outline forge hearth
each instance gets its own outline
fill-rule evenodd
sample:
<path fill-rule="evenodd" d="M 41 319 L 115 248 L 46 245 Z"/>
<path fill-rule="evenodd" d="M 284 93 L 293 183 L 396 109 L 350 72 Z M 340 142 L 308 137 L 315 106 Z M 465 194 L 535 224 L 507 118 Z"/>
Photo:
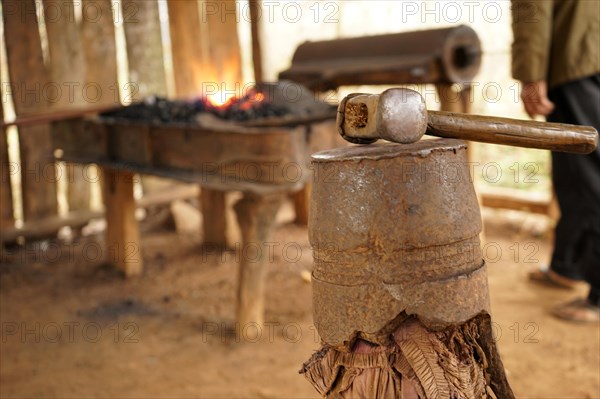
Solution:
<path fill-rule="evenodd" d="M 248 190 L 262 193 L 271 191 L 296 190 L 302 187 L 310 175 L 307 160 L 309 155 L 317 149 L 328 148 L 334 144 L 335 137 L 333 123 L 336 113 L 335 107 L 316 100 L 312 93 L 299 85 L 291 83 L 264 84 L 238 100 L 230 100 L 230 104 L 214 105 L 204 99 L 185 101 L 170 101 L 160 98 L 153 98 L 91 118 L 66 120 L 54 123 L 53 134 L 54 146 L 62 151 L 62 159 L 69 162 L 92 163 L 199 183 L 209 188 L 220 190 Z"/>
<path fill-rule="evenodd" d="M 310 153 L 339 146 L 341 142 L 335 128 L 336 107 L 315 100 L 313 93 L 298 85 L 280 83 L 262 86 L 253 94 L 255 102 L 232 101 L 224 106 L 210 104 L 203 100 L 181 102 L 155 98 L 94 117 L 63 120 L 53 124 L 52 134 L 54 147 L 61 155 L 60 159 L 67 162 L 99 165 L 102 170 L 104 199 L 107 219 L 106 244 L 114 258 L 109 259 L 129 277 L 143 272 L 138 229 L 134 216 L 133 173 L 150 174 L 201 184 L 201 196 L 205 246 L 228 247 L 225 235 L 224 194 L 228 191 L 243 191 L 243 197 L 234 207 L 242 234 L 241 251 L 247 245 L 262 246 L 259 257 L 248 260 L 242 255 L 237 303 L 237 318 L 239 323 L 262 322 L 264 309 L 265 267 L 275 216 L 286 195 L 292 192 L 302 192 L 301 198 L 306 198 L 306 186 L 312 175 L 309 165 Z"/>

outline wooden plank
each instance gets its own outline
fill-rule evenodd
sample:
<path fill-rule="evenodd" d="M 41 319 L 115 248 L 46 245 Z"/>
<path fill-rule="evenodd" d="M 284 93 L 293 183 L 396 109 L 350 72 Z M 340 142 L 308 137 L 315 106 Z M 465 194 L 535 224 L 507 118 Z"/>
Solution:
<path fill-rule="evenodd" d="M 61 150 L 64 159 L 72 159 L 76 158 L 83 159 L 90 163 L 101 161 L 105 161 L 109 159 L 109 145 L 108 141 L 109 131 L 108 126 L 85 119 L 70 119 L 51 123 L 51 129 L 54 148 Z"/>
<path fill-rule="evenodd" d="M 143 267 L 138 225 L 135 219 L 135 201 L 133 191 L 133 174 L 128 172 L 102 168 L 103 191 L 107 224 L 106 233 L 106 243 L 108 251 L 109 260 L 128 277 L 141 275 Z"/>
<path fill-rule="evenodd" d="M 13 121 L 1 123 L 0 127 L 17 126 L 30 126 L 47 123 L 79 118 L 88 115 L 101 113 L 118 110 L 123 108 L 121 104 L 113 105 L 105 105 L 76 107 L 72 109 L 54 109 L 33 115 L 18 117 Z"/>
<path fill-rule="evenodd" d="M 48 108 L 48 76 L 44 65 L 34 0 L 2 0 L 7 60 L 16 115 L 19 116 L 35 113 Z M 19 128 L 19 138 L 21 157 L 21 177 L 24 221 L 51 216 L 57 213 L 57 203 L 54 164 L 51 158 L 51 143 L 49 127 L 44 125 Z"/>
<path fill-rule="evenodd" d="M 54 108 L 63 110 L 79 107 L 85 104 L 83 97 L 83 87 L 86 74 L 85 61 L 81 32 L 74 16 L 74 7 L 73 0 L 43 0 L 43 6 L 46 17 L 45 22 L 49 54 L 48 67 L 51 86 L 57 88 L 57 96 L 52 95 L 50 102 Z"/>
<path fill-rule="evenodd" d="M 44 0 L 43 5 L 46 17 L 45 21 L 49 51 L 49 68 L 52 85 L 57 88 L 57 98 L 51 101 L 53 108 L 62 109 L 76 108 L 85 105 L 82 87 L 85 80 L 85 63 L 81 33 L 74 15 L 74 5 L 72 0 Z M 67 202 L 70 210 L 90 210 L 91 185 L 85 178 L 83 168 L 78 165 L 73 165 L 67 169 Z"/>
<path fill-rule="evenodd" d="M 132 86 L 132 100 L 136 101 L 150 95 L 167 96 L 167 89 L 159 14 L 158 1 L 138 0 L 122 0 L 122 6 L 124 21 L 124 29 L 127 45 L 127 52 L 130 78 L 129 82 Z"/>
<path fill-rule="evenodd" d="M 513 190 L 502 190 L 505 192 L 486 192 L 480 193 L 479 197 L 481 205 L 485 207 L 502 209 L 515 210 L 546 215 L 548 216 L 551 203 L 548 199 L 533 198 L 526 193 L 517 193 Z"/>
<path fill-rule="evenodd" d="M 203 240 L 205 245 L 223 249 L 227 248 L 225 207 L 226 201 L 224 191 L 213 190 L 203 187 L 200 194 L 201 210 L 203 217 L 203 229 L 204 235 Z"/>
<path fill-rule="evenodd" d="M 237 91 L 238 96 L 240 90 L 236 84 L 242 87 L 241 53 L 237 31 L 237 1 L 233 0 L 217 0 L 204 3 L 203 8 L 204 12 L 202 16 L 202 22 L 206 21 L 206 30 L 208 34 L 203 44 L 209 48 L 209 56 L 211 71 L 204 79 L 219 83 L 224 91 Z"/>
<path fill-rule="evenodd" d="M 145 195 L 137 201 L 137 206 L 144 208 L 165 204 L 169 204 L 176 200 L 180 200 L 196 198 L 200 195 L 200 191 L 198 185 L 178 185 L 147 195 Z"/>
<path fill-rule="evenodd" d="M 212 178 L 233 183 L 242 181 L 268 185 L 299 183 L 309 178 L 305 172 L 306 164 L 306 141 L 305 130 L 302 126 L 294 129 L 268 129 L 259 134 L 253 134 L 253 130 L 238 133 L 234 133 L 223 130 L 192 130 L 166 126 L 164 127 L 154 127 L 151 131 L 152 159 L 154 168 L 174 168 L 195 171 L 200 178 Z"/>
<path fill-rule="evenodd" d="M 7 138 L 5 129 L 2 127 L 0 130 L 0 262 L 4 260 L 3 253 L 3 244 L 6 240 L 6 231 L 14 226 L 14 221 L 12 205 L 12 195 L 9 164 Z M 4 119 L 3 110 L 3 102 L 0 100 L 0 120 Z"/>
<path fill-rule="evenodd" d="M 86 65 L 86 76 L 82 94 L 87 105 L 107 105 L 111 104 L 120 105 L 120 101 L 117 72 L 116 46 L 112 7 L 113 1 L 109 0 L 82 0 L 82 11 L 83 52 Z"/>
<path fill-rule="evenodd" d="M 9 226 L 14 222 L 12 206 L 12 192 L 10 180 L 10 169 L 8 151 L 8 147 L 6 131 L 4 128 L 0 128 L 0 220 L 1 226 Z M 0 120 L 3 120 L 4 116 L 3 111 L 3 102 L 0 100 Z"/>
<path fill-rule="evenodd" d="M 55 215 L 47 218 L 36 220 L 24 223 L 21 227 L 17 228 L 13 227 L 4 232 L 3 242 L 15 242 L 19 236 L 28 239 L 45 239 L 55 237 L 57 233 L 62 227 L 67 226 L 75 229 L 79 229 L 88 224 L 90 220 L 104 217 L 103 211 L 80 210 L 70 212 L 64 216 Z"/>
<path fill-rule="evenodd" d="M 14 242 L 19 237 L 23 237 L 27 239 L 38 239 L 51 237 L 56 234 L 59 229 L 65 226 L 69 226 L 73 228 L 80 228 L 86 225 L 90 220 L 105 217 L 105 211 L 73 211 L 64 216 L 52 216 L 48 218 L 26 222 L 19 228 L 14 227 L 14 225 L 8 226 L 2 231 L 1 236 L 3 242 Z M 141 198 L 137 201 L 136 206 L 142 208 L 150 207 L 159 205 L 168 204 L 176 200 L 197 198 L 199 194 L 199 190 L 197 186 L 179 186 L 162 192 L 158 192 Z"/>
<path fill-rule="evenodd" d="M 109 145 L 108 152 L 111 159 L 116 159 L 135 164 L 149 165 L 152 164 L 152 153 L 150 139 L 150 126 L 146 124 L 131 124 L 122 127 L 118 125 L 109 127 Z"/>
<path fill-rule="evenodd" d="M 199 5 L 197 0 L 170 0 L 168 3 L 169 21 L 172 53 L 173 67 L 175 82 L 176 95 L 179 97 L 188 97 L 197 96 L 201 93 L 203 79 L 206 79 L 207 62 L 202 43 L 202 33 L 199 10 Z"/>

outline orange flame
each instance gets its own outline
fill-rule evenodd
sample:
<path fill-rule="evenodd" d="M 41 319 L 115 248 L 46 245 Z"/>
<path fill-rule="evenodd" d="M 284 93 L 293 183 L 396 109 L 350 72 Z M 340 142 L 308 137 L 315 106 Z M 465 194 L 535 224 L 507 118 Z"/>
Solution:
<path fill-rule="evenodd" d="M 232 93 L 217 91 L 216 93 L 210 94 L 206 97 L 207 101 L 212 105 L 217 108 L 221 108 L 227 106 L 231 102 L 232 102 L 235 97 Z"/>

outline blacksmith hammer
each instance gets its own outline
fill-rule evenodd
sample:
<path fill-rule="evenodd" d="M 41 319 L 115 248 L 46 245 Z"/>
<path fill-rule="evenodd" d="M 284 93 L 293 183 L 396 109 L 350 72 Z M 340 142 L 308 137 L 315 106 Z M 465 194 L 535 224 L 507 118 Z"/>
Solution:
<path fill-rule="evenodd" d="M 341 101 L 338 108 L 337 123 L 339 133 L 348 141 L 357 144 L 369 144 L 381 139 L 404 144 L 416 142 L 425 134 L 440 137 L 461 139 L 482 142 L 550 150 L 554 151 L 586 154 L 595 150 L 598 143 L 598 132 L 593 127 L 554 123 L 520 120 L 506 118 L 436 111 L 428 111 L 424 99 L 418 92 L 403 88 L 393 88 L 378 94 L 350 94 Z"/>

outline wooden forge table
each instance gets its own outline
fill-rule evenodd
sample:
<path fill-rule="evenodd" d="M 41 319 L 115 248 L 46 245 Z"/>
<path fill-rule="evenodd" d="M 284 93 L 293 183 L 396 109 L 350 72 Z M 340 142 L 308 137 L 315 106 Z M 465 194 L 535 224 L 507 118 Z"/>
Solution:
<path fill-rule="evenodd" d="M 133 175 L 137 173 L 155 175 L 200 184 L 203 196 L 212 196 L 217 209 L 202 209 L 205 244 L 225 246 L 224 195 L 226 191 L 243 191 L 243 197 L 234 207 L 242 235 L 241 251 L 249 245 L 258 246 L 262 252 L 251 260 L 241 257 L 237 301 L 237 321 L 241 323 L 263 322 L 266 253 L 276 214 L 286 194 L 300 190 L 310 181 L 309 157 L 312 152 L 339 146 L 340 141 L 333 118 L 318 122 L 300 124 L 295 126 L 246 127 L 230 123 L 215 124 L 208 127 L 189 124 L 151 124 L 95 117 L 70 119 L 52 123 L 53 148 L 62 150 L 61 161 L 82 164 L 96 164 L 101 168 L 106 219 L 106 243 L 112 262 L 128 276 L 140 275 L 143 267 L 138 227 L 134 216 Z"/>

